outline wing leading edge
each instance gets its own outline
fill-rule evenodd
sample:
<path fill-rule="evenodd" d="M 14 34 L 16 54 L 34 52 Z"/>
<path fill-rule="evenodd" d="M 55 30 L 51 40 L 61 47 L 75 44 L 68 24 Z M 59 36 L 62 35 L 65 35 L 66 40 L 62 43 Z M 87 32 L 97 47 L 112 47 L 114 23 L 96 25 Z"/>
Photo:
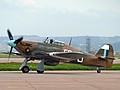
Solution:
<path fill-rule="evenodd" d="M 49 56 L 55 58 L 68 61 L 77 60 L 77 59 L 86 58 L 90 56 L 89 54 L 86 54 L 82 52 L 53 52 L 49 53 Z"/>

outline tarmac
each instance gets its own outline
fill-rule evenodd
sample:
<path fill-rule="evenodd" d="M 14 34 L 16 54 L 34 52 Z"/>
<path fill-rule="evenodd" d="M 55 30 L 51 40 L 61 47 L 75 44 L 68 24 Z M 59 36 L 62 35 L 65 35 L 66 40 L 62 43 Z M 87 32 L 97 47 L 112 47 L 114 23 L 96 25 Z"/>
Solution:
<path fill-rule="evenodd" d="M 36 71 L 30 71 L 29 73 L 25 74 L 20 71 L 0 71 L 0 90 L 120 90 L 120 71 L 103 71 L 99 74 L 95 72 L 97 71 L 45 71 L 45 73 L 43 74 L 37 74 Z"/>
<path fill-rule="evenodd" d="M 0 71 L 0 90 L 48 90 L 46 89 L 51 90 L 120 90 L 120 71 L 107 71 L 103 70 L 100 74 L 96 73 L 96 71 L 45 71 L 45 73 L 43 74 L 37 74 L 37 72 L 35 71 L 30 71 L 29 73 L 25 74 L 20 71 Z M 8 58 L 0 58 L 0 63 L 21 62 L 23 61 L 23 58 L 10 58 L 8 61 Z M 114 63 L 116 64 L 120 64 L 120 60 L 115 60 Z M 35 63 L 39 63 L 39 61 L 35 61 Z M 32 62 L 34 63 L 33 60 Z"/>

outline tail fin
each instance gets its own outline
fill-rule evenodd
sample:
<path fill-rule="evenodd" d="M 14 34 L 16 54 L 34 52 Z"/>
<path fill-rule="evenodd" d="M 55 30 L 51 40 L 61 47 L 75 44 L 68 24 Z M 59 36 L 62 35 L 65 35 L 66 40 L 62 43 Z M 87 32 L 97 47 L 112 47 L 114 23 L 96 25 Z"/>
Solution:
<path fill-rule="evenodd" d="M 96 56 L 101 59 L 106 60 L 106 66 L 107 68 L 112 66 L 112 65 L 114 58 L 114 51 L 112 45 L 108 44 L 107 44 L 103 46 L 102 46 L 98 52 L 97 52 L 95 56 Z"/>
<path fill-rule="evenodd" d="M 114 57 L 114 51 L 112 45 L 108 44 L 107 44 L 103 46 L 102 46 L 98 52 L 96 54 L 97 57 L 101 57 L 101 56 L 105 58 L 110 57 Z"/>

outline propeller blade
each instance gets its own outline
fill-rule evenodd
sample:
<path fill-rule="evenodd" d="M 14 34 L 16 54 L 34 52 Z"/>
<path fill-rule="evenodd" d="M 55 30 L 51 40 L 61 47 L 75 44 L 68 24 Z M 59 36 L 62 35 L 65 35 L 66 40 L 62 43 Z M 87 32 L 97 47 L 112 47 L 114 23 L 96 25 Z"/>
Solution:
<path fill-rule="evenodd" d="M 9 59 L 12 52 L 13 47 L 11 47 L 9 54 Z"/>
<path fill-rule="evenodd" d="M 8 28 L 7 32 L 10 40 L 13 40 L 13 37 L 9 29 Z"/>
<path fill-rule="evenodd" d="M 16 39 L 14 43 L 16 44 L 23 40 L 23 37 L 18 38 L 17 41 Z"/>

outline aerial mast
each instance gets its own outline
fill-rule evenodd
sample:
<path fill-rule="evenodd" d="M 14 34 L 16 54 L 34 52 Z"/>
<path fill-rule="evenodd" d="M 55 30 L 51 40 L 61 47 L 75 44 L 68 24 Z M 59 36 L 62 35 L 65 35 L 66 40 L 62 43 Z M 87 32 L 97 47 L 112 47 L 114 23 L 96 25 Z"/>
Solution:
<path fill-rule="evenodd" d="M 90 37 L 87 36 L 86 39 L 86 51 L 89 53 L 91 53 L 91 41 Z"/>

